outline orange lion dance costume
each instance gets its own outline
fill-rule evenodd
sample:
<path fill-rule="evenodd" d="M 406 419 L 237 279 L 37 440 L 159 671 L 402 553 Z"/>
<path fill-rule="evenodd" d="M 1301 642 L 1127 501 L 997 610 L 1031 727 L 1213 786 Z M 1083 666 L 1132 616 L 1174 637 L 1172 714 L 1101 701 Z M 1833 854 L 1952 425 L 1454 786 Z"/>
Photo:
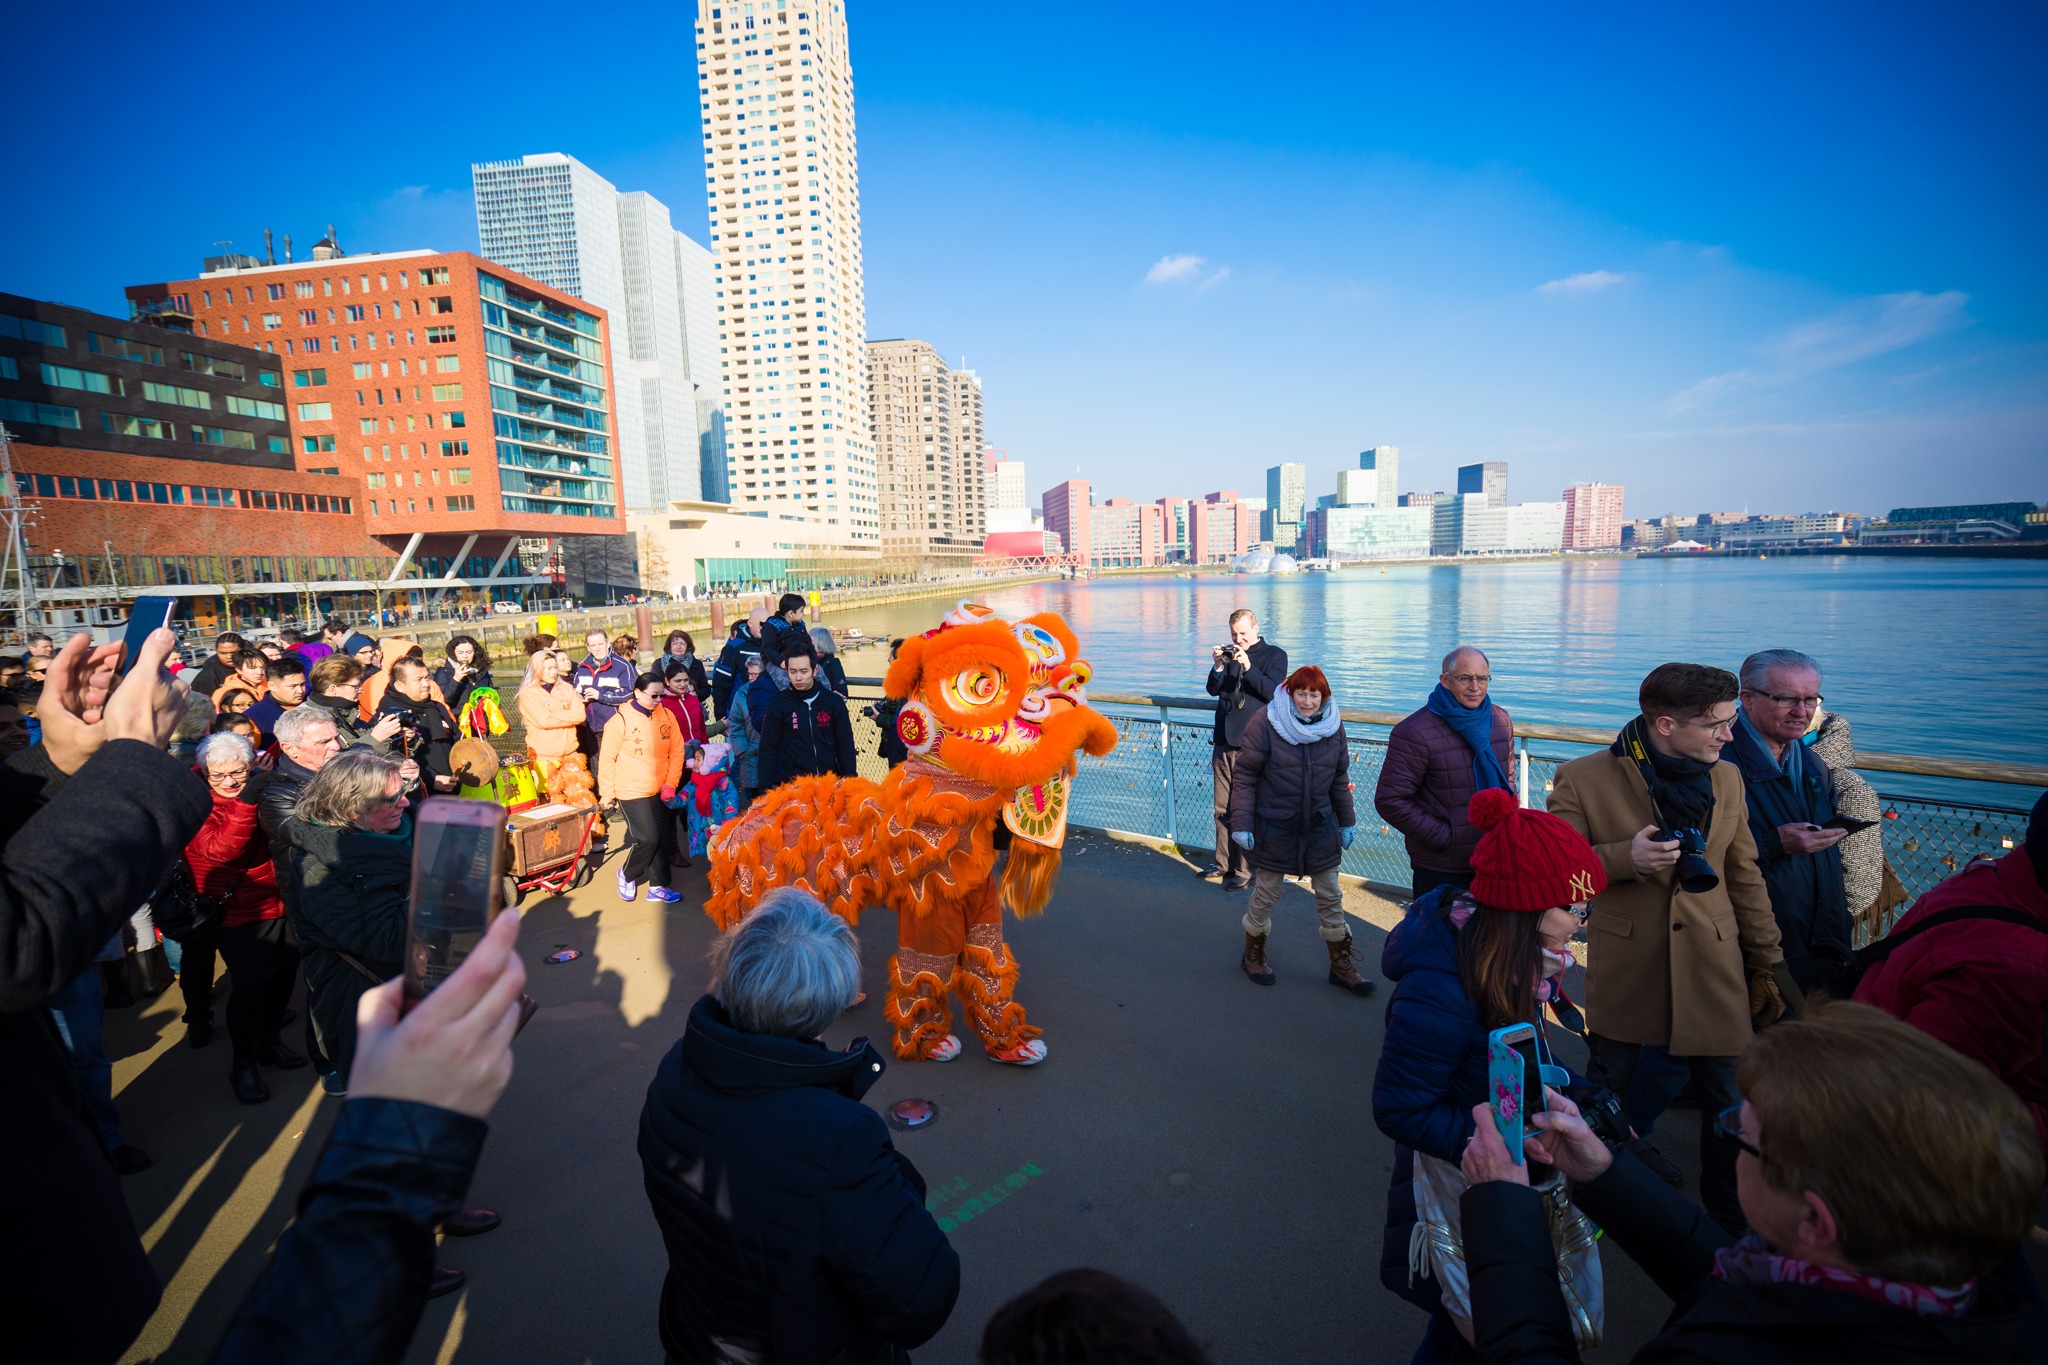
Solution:
<path fill-rule="evenodd" d="M 713 842 L 707 914 L 727 931 L 771 888 L 802 886 L 851 924 L 865 905 L 883 903 L 899 915 L 899 952 L 892 958 L 885 1010 L 899 1058 L 947 1061 L 960 1054 L 948 1002 L 953 993 L 991 1059 L 1027 1066 L 1044 1059 L 1046 1046 L 1013 997 L 1018 969 L 1002 934 L 1002 909 L 1022 917 L 1039 914 L 1053 895 L 1078 753 L 1102 756 L 1115 748 L 1116 727 L 1085 703 L 1090 670 L 1068 625 L 1056 615 L 1040 614 L 1012 623 L 983 606 L 963 602 L 935 629 L 906 641 L 884 682 L 887 695 L 904 700 L 897 725 L 910 757 L 881 780 L 807 775 L 765 793 Z M 997 820 L 1014 835 L 1001 884 L 993 880 Z"/>

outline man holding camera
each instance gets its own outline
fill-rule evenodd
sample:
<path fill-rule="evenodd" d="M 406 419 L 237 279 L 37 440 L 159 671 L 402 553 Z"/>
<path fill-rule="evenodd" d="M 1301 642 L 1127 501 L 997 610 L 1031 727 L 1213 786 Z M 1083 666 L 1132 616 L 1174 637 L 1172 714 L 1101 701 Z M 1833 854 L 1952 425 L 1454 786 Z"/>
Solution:
<path fill-rule="evenodd" d="M 1803 991 L 1828 985 L 1851 958 L 1853 944 L 1840 844 L 1849 830 L 1828 825 L 1837 818 L 1834 777 L 1827 765 L 1808 753 L 1805 738 L 1821 701 L 1821 672 L 1814 659 L 1791 649 L 1770 649 L 1750 655 L 1740 672 L 1742 707 L 1729 752 L 1744 781 L 1750 829 L 1781 937 L 1788 969 Z"/>
<path fill-rule="evenodd" d="M 1758 1025 L 1771 1023 L 1784 1009 L 1771 969 L 1783 959 L 1778 928 L 1757 862 L 1740 773 L 1718 759 L 1737 722 L 1738 679 L 1722 668 L 1669 662 L 1651 671 L 1639 689 L 1640 710 L 1609 749 L 1559 766 L 1547 808 L 1582 832 L 1601 857 L 1609 887 L 1590 901 L 1586 1009 L 1594 1053 L 1615 1093 L 1626 1095 L 1643 1047 L 1662 1047 L 1691 1077 L 1701 1113 L 1701 1200 L 1718 1223 L 1738 1233 L 1744 1224 L 1735 1189 L 1735 1147 L 1714 1130 L 1714 1117 L 1739 1101 L 1733 1066 Z"/>
<path fill-rule="evenodd" d="M 1221 878 L 1225 890 L 1242 890 L 1251 884 L 1249 853 L 1231 840 L 1229 807 L 1232 778 L 1238 751 L 1249 720 L 1275 695 L 1288 675 L 1287 652 L 1260 638 L 1255 613 L 1240 607 L 1229 616 L 1230 643 L 1212 647 L 1212 667 L 1207 680 L 1207 692 L 1218 699 L 1212 738 L 1213 809 L 1215 820 L 1215 864 L 1200 874 L 1206 879 Z"/>

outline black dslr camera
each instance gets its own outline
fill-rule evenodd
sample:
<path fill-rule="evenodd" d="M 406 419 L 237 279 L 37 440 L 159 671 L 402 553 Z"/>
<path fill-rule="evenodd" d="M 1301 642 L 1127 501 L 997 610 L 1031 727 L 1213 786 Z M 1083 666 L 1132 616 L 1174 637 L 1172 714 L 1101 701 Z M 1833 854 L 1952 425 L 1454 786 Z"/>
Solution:
<path fill-rule="evenodd" d="M 1701 894 L 1714 890 L 1719 884 L 1718 874 L 1705 856 L 1706 840 L 1702 830 L 1689 827 L 1653 833 L 1657 841 L 1677 841 L 1680 846 L 1675 875 L 1680 888 L 1688 893 Z"/>

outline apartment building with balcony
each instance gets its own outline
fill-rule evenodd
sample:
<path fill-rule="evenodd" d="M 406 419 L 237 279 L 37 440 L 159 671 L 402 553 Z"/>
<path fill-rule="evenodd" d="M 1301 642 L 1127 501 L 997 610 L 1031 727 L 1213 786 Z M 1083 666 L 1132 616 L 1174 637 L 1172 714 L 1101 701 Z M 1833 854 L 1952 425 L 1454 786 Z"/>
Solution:
<path fill-rule="evenodd" d="M 363 525 L 373 539 L 395 553 L 394 582 L 422 571 L 435 584 L 493 591 L 519 576 L 514 554 L 520 539 L 622 533 L 608 318 L 601 309 L 469 253 L 425 250 L 344 254 L 331 238 L 317 245 L 312 260 L 279 263 L 229 257 L 188 279 L 129 287 L 131 313 L 171 333 L 261 350 L 278 366 L 293 452 L 304 466 L 344 471 L 361 483 Z"/>

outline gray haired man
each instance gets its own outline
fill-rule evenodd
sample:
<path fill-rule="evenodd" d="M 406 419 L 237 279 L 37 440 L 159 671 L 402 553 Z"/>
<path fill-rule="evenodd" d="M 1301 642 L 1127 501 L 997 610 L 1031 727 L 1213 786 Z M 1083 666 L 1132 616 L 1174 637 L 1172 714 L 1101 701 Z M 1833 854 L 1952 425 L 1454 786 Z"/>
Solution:
<path fill-rule="evenodd" d="M 1840 842 L 1850 832 L 1839 824 L 1833 773 L 1807 750 L 1808 731 L 1822 701 L 1819 663 L 1797 650 L 1778 648 L 1755 652 L 1744 661 L 1739 674 L 1741 708 L 1727 753 L 1743 775 L 1749 826 L 1791 974 L 1803 989 L 1827 985 L 1853 951 Z"/>

